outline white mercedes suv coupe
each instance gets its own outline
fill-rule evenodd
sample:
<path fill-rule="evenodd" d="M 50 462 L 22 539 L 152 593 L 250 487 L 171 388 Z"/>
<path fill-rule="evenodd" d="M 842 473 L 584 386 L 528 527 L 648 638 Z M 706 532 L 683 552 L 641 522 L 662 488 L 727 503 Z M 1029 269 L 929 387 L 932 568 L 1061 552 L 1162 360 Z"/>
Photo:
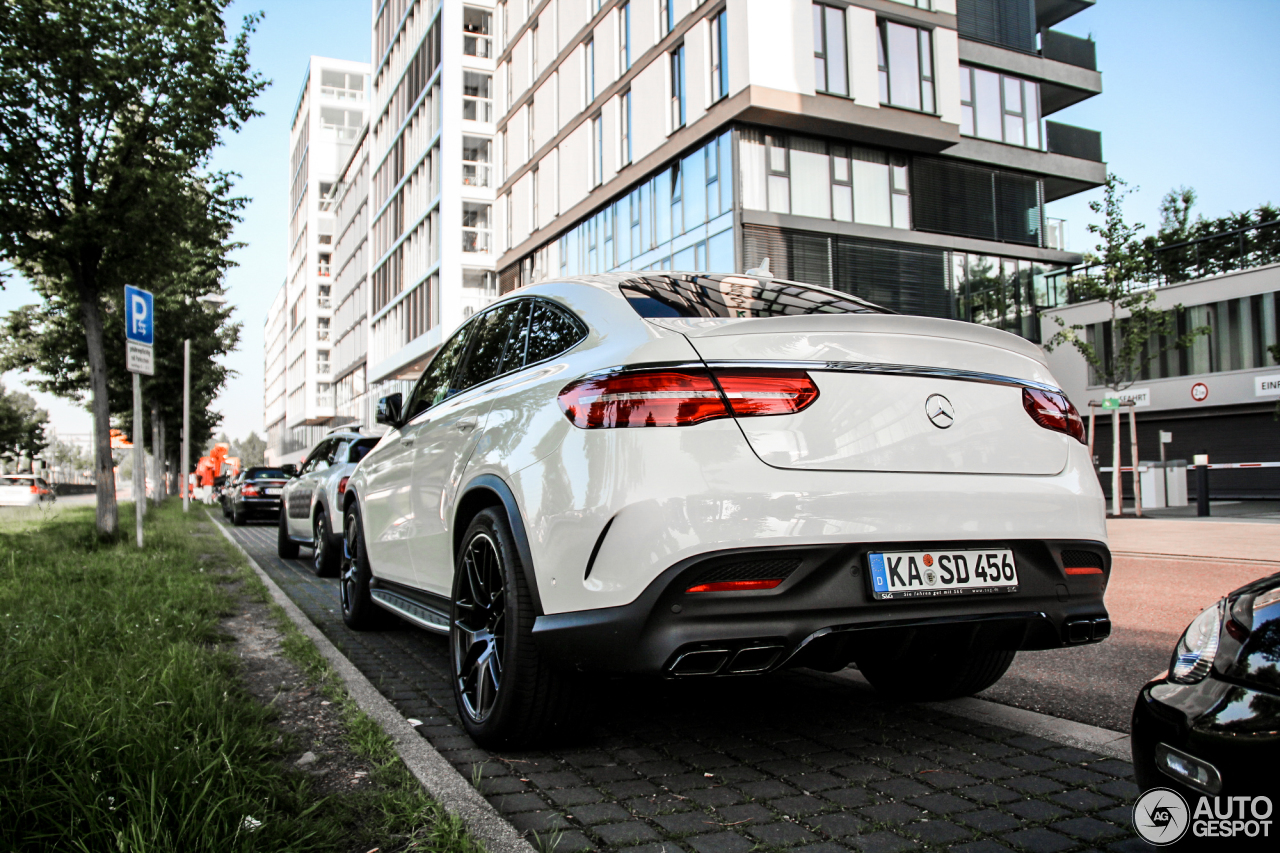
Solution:
<path fill-rule="evenodd" d="M 392 429 L 355 469 L 343 495 L 344 543 L 339 589 L 344 620 L 354 629 L 376 628 L 392 615 L 448 636 L 458 710 L 470 735 L 487 746 L 527 744 L 568 725 L 581 683 L 592 674 L 651 674 L 674 678 L 737 676 L 796 666 L 834 671 L 854 663 L 876 688 L 913 699 L 977 693 L 1003 676 L 1017 651 L 1100 641 L 1111 631 L 1103 596 L 1110 570 L 1103 496 L 1086 450 L 1082 419 L 1057 386 L 1038 347 L 1012 334 L 968 323 L 894 314 L 844 293 L 758 275 L 637 273 L 571 279 L 521 288 L 467 321 L 435 354 L 406 402 L 394 394 L 378 403 L 378 419 Z"/>

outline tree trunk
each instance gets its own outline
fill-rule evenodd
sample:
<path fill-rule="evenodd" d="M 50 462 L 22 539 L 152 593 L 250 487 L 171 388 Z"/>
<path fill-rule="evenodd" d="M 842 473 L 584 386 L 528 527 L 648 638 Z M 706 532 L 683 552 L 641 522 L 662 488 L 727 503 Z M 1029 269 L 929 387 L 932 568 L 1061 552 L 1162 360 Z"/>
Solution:
<path fill-rule="evenodd" d="M 110 445 L 110 410 L 107 383 L 107 370 L 102 322 L 96 293 L 81 277 L 78 283 L 81 316 L 84 323 L 90 371 L 91 407 L 94 426 L 94 471 L 96 483 L 96 530 L 101 537 L 113 537 L 117 536 L 119 520 L 113 462 Z"/>

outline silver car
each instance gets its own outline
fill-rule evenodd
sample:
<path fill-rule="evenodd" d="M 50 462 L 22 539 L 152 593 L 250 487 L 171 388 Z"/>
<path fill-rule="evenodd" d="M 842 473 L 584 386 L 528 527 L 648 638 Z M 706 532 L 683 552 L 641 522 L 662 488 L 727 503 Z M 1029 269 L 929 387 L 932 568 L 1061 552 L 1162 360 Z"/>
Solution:
<path fill-rule="evenodd" d="M 337 575 L 342 546 L 342 502 L 348 479 L 363 456 L 378 443 L 379 437 L 362 434 L 358 428 L 343 427 L 333 431 L 313 449 L 301 466 L 284 465 L 280 468 L 291 478 L 282 491 L 279 518 L 278 555 L 285 559 L 296 559 L 302 546 L 313 548 L 312 563 L 317 577 Z"/>

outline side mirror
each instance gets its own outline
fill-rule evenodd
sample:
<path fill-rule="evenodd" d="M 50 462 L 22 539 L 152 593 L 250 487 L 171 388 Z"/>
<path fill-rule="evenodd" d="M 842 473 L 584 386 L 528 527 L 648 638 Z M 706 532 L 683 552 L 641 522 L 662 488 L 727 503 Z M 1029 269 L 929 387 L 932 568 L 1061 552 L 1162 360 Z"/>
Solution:
<path fill-rule="evenodd" d="M 375 417 L 376 422 L 388 425 L 395 428 L 402 424 L 402 394 L 396 393 L 382 398 L 378 401 Z"/>
<path fill-rule="evenodd" d="M 287 463 L 280 466 L 282 472 L 288 477 L 292 478 L 297 476 L 298 467 L 294 463 Z"/>

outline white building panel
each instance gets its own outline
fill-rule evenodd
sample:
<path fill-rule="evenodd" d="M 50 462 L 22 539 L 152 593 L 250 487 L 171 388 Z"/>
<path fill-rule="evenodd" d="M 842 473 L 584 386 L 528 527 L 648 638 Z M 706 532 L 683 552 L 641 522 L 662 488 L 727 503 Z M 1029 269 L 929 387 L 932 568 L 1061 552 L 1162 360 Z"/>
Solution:
<path fill-rule="evenodd" d="M 957 124 L 961 123 L 961 109 L 959 83 L 959 57 L 958 36 L 957 31 L 939 28 L 934 30 L 935 71 L 939 115 L 942 121 Z"/>
<path fill-rule="evenodd" d="M 850 92 L 855 104 L 879 109 L 878 36 L 876 16 L 873 10 L 850 6 L 845 9 L 850 83 Z"/>
<path fill-rule="evenodd" d="M 744 0 L 739 5 L 747 6 L 746 39 L 749 61 L 746 62 L 750 84 L 807 95 L 815 95 L 814 78 L 812 4 L 801 0 L 782 2 L 778 0 Z"/>
<path fill-rule="evenodd" d="M 649 153 L 655 150 L 665 141 L 667 121 L 666 113 L 667 103 L 666 79 L 669 61 L 664 53 L 632 79 L 633 162 L 638 162 Z"/>
<path fill-rule="evenodd" d="M 556 113 L 556 75 L 551 75 L 537 90 L 534 97 L 533 131 L 534 151 L 538 150 L 554 136 L 557 130 Z"/>
<path fill-rule="evenodd" d="M 582 123 L 565 138 L 560 147 L 560 156 L 563 167 L 559 176 L 560 200 L 561 207 L 567 211 L 587 196 L 590 173 L 590 165 L 588 141 L 589 135 L 589 123 Z"/>

